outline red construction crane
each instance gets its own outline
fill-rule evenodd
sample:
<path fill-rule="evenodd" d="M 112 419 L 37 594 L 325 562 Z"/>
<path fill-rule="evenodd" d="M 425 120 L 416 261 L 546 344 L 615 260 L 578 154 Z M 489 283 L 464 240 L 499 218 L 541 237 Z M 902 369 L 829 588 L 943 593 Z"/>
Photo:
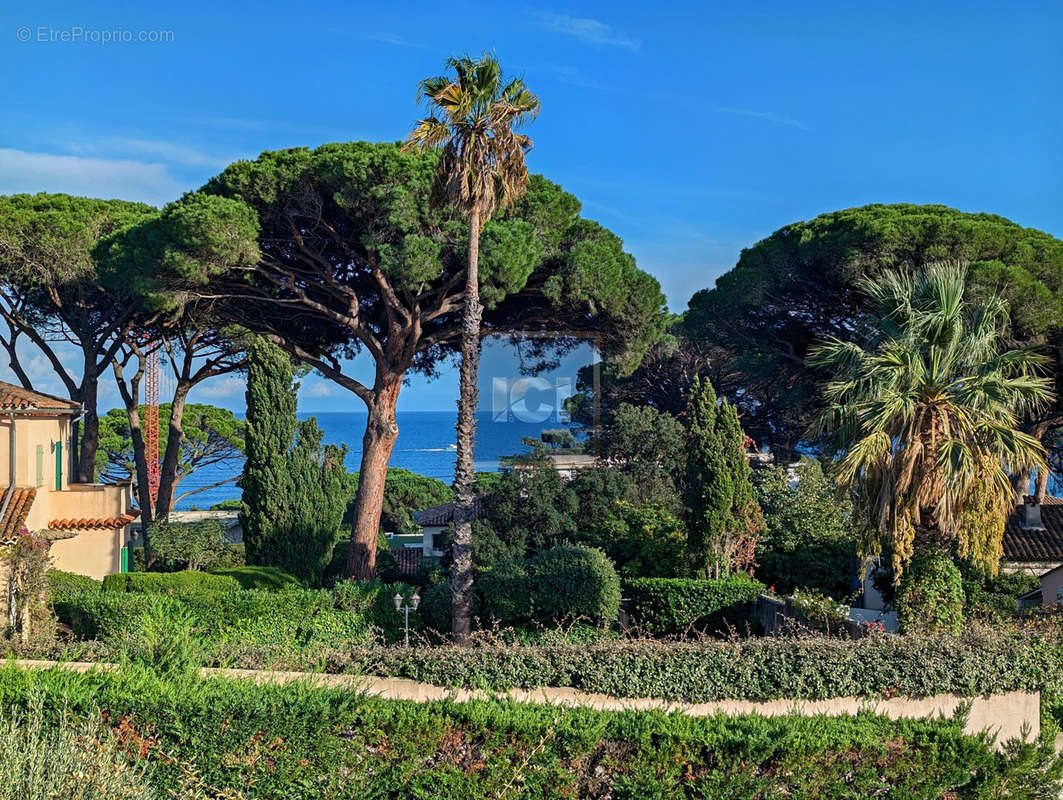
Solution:
<path fill-rule="evenodd" d="M 159 383 L 160 373 L 159 346 L 149 348 L 147 355 L 145 398 L 147 408 L 146 441 L 146 457 L 148 473 L 149 491 L 153 512 L 155 511 L 160 483 L 159 444 Z"/>

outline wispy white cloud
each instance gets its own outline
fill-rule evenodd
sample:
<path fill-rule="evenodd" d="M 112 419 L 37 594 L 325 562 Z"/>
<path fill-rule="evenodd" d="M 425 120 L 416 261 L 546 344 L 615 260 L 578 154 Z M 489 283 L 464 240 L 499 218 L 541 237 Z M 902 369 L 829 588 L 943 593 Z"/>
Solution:
<path fill-rule="evenodd" d="M 35 152 L 0 147 L 0 193 L 38 192 L 43 191 L 68 193 L 96 197 L 134 200 L 160 205 L 178 198 L 188 187 L 179 182 L 163 163 L 151 163 L 128 159 L 92 157 Z"/>
<path fill-rule="evenodd" d="M 246 390 L 246 382 L 244 378 L 236 376 L 225 376 L 212 378 L 198 385 L 195 389 L 196 395 L 201 398 L 215 400 L 242 397 Z"/>
<path fill-rule="evenodd" d="M 573 37 L 589 44 L 621 47 L 634 51 L 639 50 L 642 42 L 617 31 L 613 27 L 594 18 L 577 17 L 546 11 L 531 12 L 540 27 L 553 32 Z"/>
<path fill-rule="evenodd" d="M 807 131 L 812 130 L 809 126 L 799 120 L 772 112 L 760 111 L 742 108 L 730 107 L 719 107 L 715 110 L 720 113 L 731 114 L 746 116 L 793 127 Z"/>
<path fill-rule="evenodd" d="M 346 392 L 335 383 L 327 379 L 314 379 L 303 383 L 300 387 L 299 396 L 307 398 L 328 398 L 338 396 Z"/>
<path fill-rule="evenodd" d="M 422 49 L 426 48 L 422 44 L 409 40 L 394 33 L 386 31 L 362 33 L 361 38 L 386 44 L 404 47 L 408 47 Z"/>
<path fill-rule="evenodd" d="M 77 154 L 101 156 L 119 154 L 123 156 L 142 156 L 184 166 L 197 167 L 222 168 L 231 162 L 234 158 L 206 152 L 197 148 L 165 140 L 123 137 L 121 138 L 105 139 L 90 143 L 79 142 L 68 145 L 68 149 Z"/>

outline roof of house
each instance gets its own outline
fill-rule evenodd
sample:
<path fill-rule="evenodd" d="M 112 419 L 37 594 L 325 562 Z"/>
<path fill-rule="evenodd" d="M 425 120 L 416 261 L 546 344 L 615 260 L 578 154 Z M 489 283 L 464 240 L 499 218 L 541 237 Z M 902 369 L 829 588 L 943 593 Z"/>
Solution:
<path fill-rule="evenodd" d="M 75 402 L 34 391 L 29 390 L 17 385 L 4 382 L 0 382 L 0 410 L 5 411 L 15 410 L 22 411 L 44 411 L 53 412 L 58 411 L 72 413 L 81 411 L 81 405 Z"/>
<path fill-rule="evenodd" d="M 36 493 L 36 488 L 16 488 L 11 493 L 2 517 L 0 521 L 0 545 L 9 545 L 14 543 L 23 527 L 26 518 L 34 502 Z M 0 507 L 3 507 L 3 500 L 7 495 L 7 490 L 0 491 Z"/>
<path fill-rule="evenodd" d="M 406 576 L 416 575 L 420 569 L 423 557 L 423 550 L 419 547 L 404 547 L 391 552 L 395 559 L 399 574 Z"/>
<path fill-rule="evenodd" d="M 453 522 L 457 505 L 456 500 L 428 508 L 414 513 L 413 518 L 416 523 L 427 527 L 445 526 Z M 474 500 L 473 514 L 474 518 L 478 518 L 482 515 L 484 508 L 483 502 L 485 495 L 479 495 Z"/>
<path fill-rule="evenodd" d="M 1022 525 L 1023 505 L 1019 504 L 1006 522 L 1003 537 L 1003 562 L 1032 563 L 1063 562 L 1063 498 L 1047 496 L 1042 500 L 1040 512 L 1044 530 L 1024 529 Z"/>
<path fill-rule="evenodd" d="M 140 515 L 140 509 L 134 509 L 117 517 L 111 518 L 56 519 L 49 521 L 48 526 L 49 530 L 61 530 L 65 531 L 82 530 L 116 530 L 124 527 L 129 524 Z"/>

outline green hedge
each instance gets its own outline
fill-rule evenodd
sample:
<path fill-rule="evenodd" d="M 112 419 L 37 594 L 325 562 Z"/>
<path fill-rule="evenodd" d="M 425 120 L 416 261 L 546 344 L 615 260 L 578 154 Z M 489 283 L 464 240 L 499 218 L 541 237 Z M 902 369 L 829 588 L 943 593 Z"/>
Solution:
<path fill-rule="evenodd" d="M 725 699 L 768 700 L 787 698 L 822 699 L 836 697 L 928 696 L 945 692 L 971 696 L 999 692 L 1036 690 L 1055 685 L 1063 674 L 1063 656 L 1058 647 L 1033 636 L 924 637 L 881 635 L 855 640 L 817 638 L 690 642 L 671 642 L 618 640 L 553 646 L 501 646 L 413 648 L 364 648 L 320 657 L 329 671 L 408 678 L 443 686 L 500 690 L 512 687 L 531 688 L 539 686 L 568 687 L 626 697 L 658 697 L 694 703 Z"/>
<path fill-rule="evenodd" d="M 725 579 L 715 580 L 701 580 L 658 578 L 633 579 L 624 582 L 624 594 L 630 601 L 630 609 L 636 624 L 654 635 L 680 635 L 692 632 L 722 632 L 729 628 L 744 629 L 750 618 L 750 605 L 766 587 L 742 573 Z"/>
<path fill-rule="evenodd" d="M 63 602 L 75 595 L 85 592 L 101 591 L 102 585 L 100 581 L 90 577 L 78 574 L 50 568 L 47 573 L 48 584 L 53 604 L 57 602 Z"/>
<path fill-rule="evenodd" d="M 598 549 L 581 545 L 560 545 L 540 552 L 526 562 L 534 615 L 541 621 L 560 621 L 586 619 L 594 623 L 611 622 L 618 617 L 620 598 L 620 582 L 615 567 L 605 553 Z"/>
<path fill-rule="evenodd" d="M 104 591 L 75 594 L 54 606 L 60 620 L 70 625 L 78 637 L 121 643 L 135 640 L 148 621 L 163 614 L 190 624 L 197 636 L 216 646 L 212 648 L 216 655 L 228 646 L 252 654 L 255 647 L 273 648 L 280 647 L 300 651 L 310 648 L 339 648 L 369 644 L 380 633 L 386 641 L 396 641 L 400 635 L 400 618 L 395 612 L 391 599 L 397 591 L 408 592 L 408 586 L 375 582 L 366 584 L 341 583 L 335 591 L 292 588 L 276 590 L 240 589 L 234 578 L 222 576 L 208 576 L 235 586 L 225 593 L 199 592 L 178 593 Z"/>
<path fill-rule="evenodd" d="M 103 581 L 103 591 L 175 595 L 221 594 L 241 589 L 240 583 L 232 577 L 197 571 L 181 571 L 168 573 L 148 572 L 135 572 L 106 575 Z"/>
<path fill-rule="evenodd" d="M 211 570 L 210 574 L 234 578 L 243 589 L 278 589 L 303 586 L 297 577 L 277 567 L 267 566 L 240 566 L 235 567 Z"/>
<path fill-rule="evenodd" d="M 0 667 L 0 709 L 27 708 L 35 697 L 44 697 L 43 721 L 54 726 L 63 712 L 122 721 L 122 738 L 143 751 L 148 778 L 162 796 L 190 796 L 189 785 L 205 786 L 205 797 L 241 797 L 247 800 L 368 800 L 372 798 L 508 798 L 610 797 L 614 800 L 784 797 L 795 800 L 883 797 L 926 798 L 1049 797 L 1059 790 L 1047 768 L 1053 761 L 1050 745 L 1021 747 L 1004 754 L 990 752 L 985 738 L 963 735 L 961 720 L 895 721 L 863 714 L 855 717 L 688 717 L 651 712 L 610 713 L 485 701 L 463 704 L 386 701 L 347 691 L 269 686 L 219 680 L 166 682 L 140 670 L 80 675 L 59 670 L 35 673 Z"/>

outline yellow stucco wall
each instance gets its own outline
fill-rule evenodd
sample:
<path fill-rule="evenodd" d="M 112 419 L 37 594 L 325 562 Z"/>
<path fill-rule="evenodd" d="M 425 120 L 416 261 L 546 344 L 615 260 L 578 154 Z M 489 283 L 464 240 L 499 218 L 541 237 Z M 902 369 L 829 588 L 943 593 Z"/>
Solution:
<path fill-rule="evenodd" d="M 36 497 L 24 524 L 29 531 L 45 530 L 53 520 L 72 519 L 107 519 L 119 517 L 130 508 L 128 486 L 70 483 L 72 459 L 71 454 L 71 416 L 23 416 L 15 415 L 15 486 L 19 488 L 36 487 Z M 121 570 L 121 548 L 127 540 L 128 527 L 117 530 L 100 529 L 79 531 L 74 538 L 57 541 L 52 545 L 51 552 L 55 568 L 99 578 Z M 9 482 L 10 418 L 0 413 L 0 487 L 6 488 Z M 56 491 L 57 472 L 62 489 Z M 57 460 L 56 444 L 60 442 L 60 452 Z"/>

